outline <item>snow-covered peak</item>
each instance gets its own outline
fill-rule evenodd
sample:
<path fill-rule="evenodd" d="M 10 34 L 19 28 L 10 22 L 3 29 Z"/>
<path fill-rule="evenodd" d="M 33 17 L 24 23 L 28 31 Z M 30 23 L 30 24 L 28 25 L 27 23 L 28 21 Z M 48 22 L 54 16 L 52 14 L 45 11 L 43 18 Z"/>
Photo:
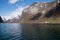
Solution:
<path fill-rule="evenodd" d="M 4 19 L 8 20 L 9 19 L 18 18 L 18 14 L 20 17 L 22 14 L 22 10 L 23 12 L 24 7 L 19 6 L 16 10 L 12 11 L 8 16 L 2 16 L 3 21 Z"/>
<path fill-rule="evenodd" d="M 20 6 L 15 10 L 13 11 L 7 16 L 2 16 L 2 19 L 5 20 L 16 18 L 18 19 L 20 15 L 21 16 L 22 15 L 22 11 L 25 10 L 23 9 L 29 6 L 24 7 Z"/>

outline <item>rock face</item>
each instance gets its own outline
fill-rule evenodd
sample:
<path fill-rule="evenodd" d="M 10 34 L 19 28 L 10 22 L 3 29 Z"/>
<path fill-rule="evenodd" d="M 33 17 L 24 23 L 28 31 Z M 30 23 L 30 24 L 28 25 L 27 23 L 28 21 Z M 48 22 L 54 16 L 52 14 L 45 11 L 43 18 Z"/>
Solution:
<path fill-rule="evenodd" d="M 3 21 L 0 15 L 0 23 L 3 23 Z"/>
<path fill-rule="evenodd" d="M 20 22 L 23 23 L 31 23 L 29 22 L 34 23 L 38 23 L 47 21 L 47 19 L 54 15 L 55 17 L 56 14 L 60 9 L 59 10 L 60 6 L 57 2 L 58 1 L 53 1 L 55 2 L 44 3 L 36 2 L 31 5 L 27 8 L 23 10 L 21 20 Z M 58 7 L 59 7 L 59 8 L 58 9 Z M 50 22 L 50 21 L 49 20 L 49 22 Z"/>

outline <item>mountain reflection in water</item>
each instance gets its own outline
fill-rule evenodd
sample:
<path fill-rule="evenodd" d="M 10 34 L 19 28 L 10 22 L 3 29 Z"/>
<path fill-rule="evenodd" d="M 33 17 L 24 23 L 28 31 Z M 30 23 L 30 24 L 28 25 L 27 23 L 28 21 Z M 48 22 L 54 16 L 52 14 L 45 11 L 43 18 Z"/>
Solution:
<path fill-rule="evenodd" d="M 60 40 L 60 24 L 25 24 L 11 23 L 0 23 L 0 40 Z"/>

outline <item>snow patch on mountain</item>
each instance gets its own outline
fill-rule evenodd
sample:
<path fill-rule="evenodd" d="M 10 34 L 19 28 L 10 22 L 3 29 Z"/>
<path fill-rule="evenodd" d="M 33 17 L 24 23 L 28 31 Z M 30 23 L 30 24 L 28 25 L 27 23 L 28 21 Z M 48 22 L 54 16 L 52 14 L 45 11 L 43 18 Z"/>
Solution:
<path fill-rule="evenodd" d="M 19 7 L 15 10 L 11 12 L 8 16 L 2 16 L 3 20 L 6 19 L 6 20 L 16 18 L 18 18 L 18 14 L 20 17 L 22 14 L 22 10 L 23 12 L 24 7 L 20 7 L 22 6 Z"/>
<path fill-rule="evenodd" d="M 21 16 L 22 15 L 22 11 L 29 6 L 24 7 L 20 6 L 15 10 L 13 11 L 7 16 L 2 16 L 2 19 L 5 20 L 16 18 L 18 19 L 20 15 Z"/>

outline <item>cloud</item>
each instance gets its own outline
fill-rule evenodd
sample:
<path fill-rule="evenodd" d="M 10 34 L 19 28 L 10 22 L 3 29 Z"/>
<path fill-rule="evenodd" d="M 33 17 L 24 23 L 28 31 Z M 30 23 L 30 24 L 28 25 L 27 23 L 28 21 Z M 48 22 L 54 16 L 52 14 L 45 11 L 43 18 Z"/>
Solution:
<path fill-rule="evenodd" d="M 11 15 L 12 19 L 14 17 L 17 17 L 19 14 L 21 17 L 22 12 L 24 8 L 25 7 L 19 6 L 16 10 L 11 12 L 12 13 L 8 15 Z"/>
<path fill-rule="evenodd" d="M 22 13 L 22 12 L 24 8 L 25 7 L 20 6 L 15 10 L 13 11 L 7 16 L 6 17 L 7 20 L 10 19 L 17 17 L 18 17 L 19 14 L 21 17 Z"/>
<path fill-rule="evenodd" d="M 6 16 L 0 16 L 4 19 L 3 20 L 5 19 L 8 20 L 8 19 L 19 18 L 17 17 L 22 15 L 22 11 L 26 8 L 30 6 L 29 5 L 27 6 L 23 6 L 25 7 L 20 6 L 16 7 L 18 8 L 14 10 L 15 11 L 9 12 L 11 13 Z"/>
<path fill-rule="evenodd" d="M 9 1 L 10 4 L 14 4 L 20 0 L 9 0 Z"/>
<path fill-rule="evenodd" d="M 20 17 L 22 15 L 22 11 L 29 6 L 24 7 L 20 6 L 15 10 L 13 11 L 7 16 L 3 16 L 2 15 L 3 21 L 5 17 L 6 20 L 14 18 L 18 18 L 18 14 Z"/>

